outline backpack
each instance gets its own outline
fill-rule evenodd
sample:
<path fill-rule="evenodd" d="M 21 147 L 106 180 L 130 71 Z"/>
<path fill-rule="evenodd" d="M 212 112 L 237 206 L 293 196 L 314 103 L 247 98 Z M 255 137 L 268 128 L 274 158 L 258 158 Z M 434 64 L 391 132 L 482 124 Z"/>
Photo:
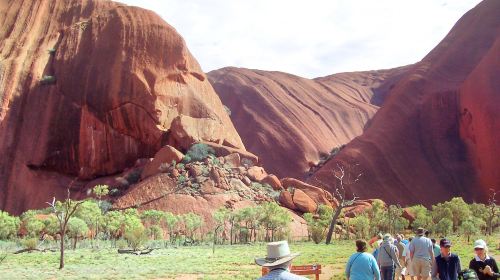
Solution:
<path fill-rule="evenodd" d="M 466 269 L 459 272 L 459 276 L 458 279 L 463 280 L 477 280 L 479 279 L 475 271 L 471 269 Z"/>

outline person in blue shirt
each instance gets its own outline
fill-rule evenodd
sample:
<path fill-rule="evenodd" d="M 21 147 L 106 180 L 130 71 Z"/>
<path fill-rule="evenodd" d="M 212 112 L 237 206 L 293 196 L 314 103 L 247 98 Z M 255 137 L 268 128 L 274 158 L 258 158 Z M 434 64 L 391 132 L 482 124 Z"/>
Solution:
<path fill-rule="evenodd" d="M 432 274 L 433 277 L 437 277 L 441 280 L 458 280 L 458 276 L 461 270 L 461 266 L 460 259 L 457 254 L 451 254 L 451 241 L 447 239 L 440 239 L 440 254 L 435 257 L 435 261 L 433 265 Z"/>
<path fill-rule="evenodd" d="M 367 247 L 367 242 L 364 240 L 357 240 L 356 242 L 357 252 L 352 255 L 349 259 L 346 266 L 345 273 L 348 280 L 374 280 L 380 280 L 380 271 L 376 260 L 370 253 L 366 253 Z"/>

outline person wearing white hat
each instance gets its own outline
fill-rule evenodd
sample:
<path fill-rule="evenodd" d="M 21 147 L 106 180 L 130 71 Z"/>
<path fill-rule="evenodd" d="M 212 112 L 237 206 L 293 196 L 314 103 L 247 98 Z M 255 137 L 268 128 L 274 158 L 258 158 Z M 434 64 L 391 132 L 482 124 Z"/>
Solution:
<path fill-rule="evenodd" d="M 260 266 L 267 267 L 269 268 L 269 273 L 258 279 L 260 280 L 307 280 L 307 278 L 290 273 L 289 270 L 290 269 L 292 260 L 300 254 L 298 253 L 291 253 L 287 241 L 279 241 L 277 242 L 272 242 L 267 244 L 267 256 L 262 258 L 256 258 L 255 263 Z"/>
<path fill-rule="evenodd" d="M 474 241 L 474 248 L 476 255 L 470 262 L 469 268 L 474 270 L 478 276 L 479 280 L 492 280 L 500 278 L 499 269 L 496 262 L 494 258 L 488 255 L 488 250 L 487 245 L 485 241 L 481 239 Z"/>

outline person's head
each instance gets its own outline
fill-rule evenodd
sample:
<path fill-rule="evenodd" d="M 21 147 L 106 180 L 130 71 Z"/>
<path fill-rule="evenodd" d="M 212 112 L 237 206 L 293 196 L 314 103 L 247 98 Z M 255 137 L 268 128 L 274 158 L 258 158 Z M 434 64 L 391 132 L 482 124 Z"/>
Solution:
<path fill-rule="evenodd" d="M 291 259 L 290 261 L 285 262 L 285 263 L 274 266 L 269 267 L 269 270 L 280 269 L 280 268 L 288 270 L 290 270 L 292 263 Z"/>
<path fill-rule="evenodd" d="M 403 239 L 401 234 L 399 234 L 396 236 L 396 240 L 399 242 L 401 242 L 402 238 Z"/>
<path fill-rule="evenodd" d="M 391 242 L 392 237 L 391 234 L 387 233 L 384 235 L 383 236 L 383 241 L 386 242 Z"/>
<path fill-rule="evenodd" d="M 432 238 L 431 241 L 434 246 L 436 243 L 436 239 Z"/>
<path fill-rule="evenodd" d="M 477 256 L 478 255 L 480 257 L 485 257 L 488 252 L 488 250 L 487 245 L 485 241 L 481 239 L 474 241 L 474 250 Z"/>
<path fill-rule="evenodd" d="M 366 252 L 367 248 L 367 242 L 365 240 L 359 239 L 360 240 L 356 240 L 356 248 L 357 252 Z"/>
<path fill-rule="evenodd" d="M 383 237 L 382 233 L 378 233 L 377 238 L 379 240 L 383 238 Z"/>
<path fill-rule="evenodd" d="M 422 228 L 418 228 L 415 233 L 416 233 L 417 236 L 423 236 L 425 232 L 426 231 Z"/>
<path fill-rule="evenodd" d="M 413 237 L 409 237 L 408 240 L 410 243 L 413 239 Z"/>
<path fill-rule="evenodd" d="M 430 231 L 426 230 L 424 234 L 425 234 L 425 237 L 428 237 L 430 235 Z"/>
<path fill-rule="evenodd" d="M 440 240 L 440 250 L 442 255 L 446 256 L 450 254 L 451 250 L 451 245 L 452 247 L 451 241 L 445 238 L 444 238 Z"/>
<path fill-rule="evenodd" d="M 255 261 L 256 265 L 267 267 L 271 269 L 280 268 L 288 268 L 291 264 L 292 260 L 300 254 L 296 253 L 291 253 L 287 241 L 279 241 L 277 242 L 272 242 L 267 244 L 267 253 L 266 257 L 260 258 L 256 258 Z"/>

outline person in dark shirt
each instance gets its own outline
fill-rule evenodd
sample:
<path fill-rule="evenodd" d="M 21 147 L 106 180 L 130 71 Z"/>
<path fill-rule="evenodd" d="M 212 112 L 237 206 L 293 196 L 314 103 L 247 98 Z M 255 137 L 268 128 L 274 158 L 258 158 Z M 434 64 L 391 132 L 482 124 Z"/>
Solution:
<path fill-rule="evenodd" d="M 500 278 L 499 269 L 494 258 L 488 255 L 488 249 L 485 241 L 481 240 L 474 241 L 474 248 L 476 255 L 470 262 L 469 268 L 474 270 L 478 276 L 479 280 L 494 280 Z"/>
<path fill-rule="evenodd" d="M 440 254 L 435 257 L 435 263 L 433 264 L 432 275 L 433 278 L 437 277 L 441 280 L 457 280 L 459 274 L 461 270 L 461 265 L 460 258 L 455 254 L 451 254 L 451 241 L 447 239 L 440 239 Z"/>

